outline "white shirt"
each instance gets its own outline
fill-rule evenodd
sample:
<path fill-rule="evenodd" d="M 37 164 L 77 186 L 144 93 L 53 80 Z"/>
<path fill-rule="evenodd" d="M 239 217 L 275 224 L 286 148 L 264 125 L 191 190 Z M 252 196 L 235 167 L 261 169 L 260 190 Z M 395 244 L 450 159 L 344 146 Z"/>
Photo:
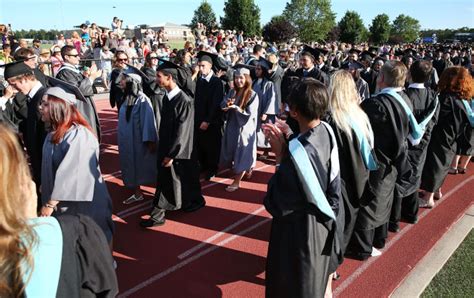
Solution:
<path fill-rule="evenodd" d="M 387 87 L 381 90 L 381 92 L 382 94 L 385 90 L 389 91 L 390 90 L 394 90 L 396 92 L 401 92 L 403 89 L 403 87 Z"/>
<path fill-rule="evenodd" d="M 211 70 L 207 76 L 201 76 L 203 80 L 204 79 L 208 82 L 210 82 L 211 77 L 212 79 L 213 74 L 214 74 L 212 70 Z"/>
<path fill-rule="evenodd" d="M 32 98 L 34 97 L 37 92 L 42 86 L 42 85 L 38 80 L 28 94 L 29 97 Z"/>
<path fill-rule="evenodd" d="M 177 85 L 171 90 L 172 91 L 167 92 L 167 96 L 170 102 L 176 95 L 178 95 L 181 90 Z"/>
<path fill-rule="evenodd" d="M 413 83 L 411 84 L 410 84 L 408 88 L 421 89 L 425 89 L 425 87 L 424 83 Z"/>

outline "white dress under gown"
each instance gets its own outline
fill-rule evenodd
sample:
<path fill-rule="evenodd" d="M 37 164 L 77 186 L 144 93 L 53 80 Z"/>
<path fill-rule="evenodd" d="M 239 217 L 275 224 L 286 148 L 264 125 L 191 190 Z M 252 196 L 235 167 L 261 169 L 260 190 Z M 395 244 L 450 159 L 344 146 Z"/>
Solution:
<path fill-rule="evenodd" d="M 229 109 L 226 113 L 226 123 L 222 143 L 220 158 L 220 165 L 226 168 L 231 168 L 236 173 L 240 173 L 244 171 L 248 171 L 254 167 L 256 162 L 257 144 L 257 139 L 256 135 L 259 101 L 258 96 L 253 90 L 246 108 L 242 112 L 235 109 Z M 231 89 L 224 99 L 221 104 L 222 108 L 226 107 L 227 99 L 234 97 L 235 91 Z M 234 105 L 239 105 L 241 98 L 236 98 Z"/>
<path fill-rule="evenodd" d="M 155 115 L 150 100 L 144 93 L 140 92 L 132 108 L 129 120 L 127 121 L 126 116 L 127 108 L 129 108 L 126 103 L 122 104 L 119 111 L 118 132 L 118 139 L 119 157 L 123 181 L 125 186 L 129 188 L 134 188 L 141 185 L 151 185 L 156 183 L 157 173 L 157 159 L 156 152 L 150 152 L 145 142 L 151 142 L 156 143 L 158 139 L 156 125 Z"/>

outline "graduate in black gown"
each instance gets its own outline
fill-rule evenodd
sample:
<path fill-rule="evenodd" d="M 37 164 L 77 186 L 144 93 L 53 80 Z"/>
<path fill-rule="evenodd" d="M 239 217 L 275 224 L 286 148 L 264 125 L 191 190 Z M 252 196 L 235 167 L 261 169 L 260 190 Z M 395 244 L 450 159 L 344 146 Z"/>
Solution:
<path fill-rule="evenodd" d="M 373 153 L 374 139 L 373 132 L 368 117 L 359 105 L 359 98 L 353 78 L 347 71 L 339 70 L 332 75 L 329 91 L 330 95 L 331 110 L 326 119 L 333 129 L 336 137 L 339 152 L 341 184 L 341 193 L 343 201 L 338 217 L 338 230 L 342 251 L 344 254 L 353 232 L 356 222 L 360 206 L 360 202 L 368 181 L 370 170 L 377 170 L 377 164 L 374 152 Z"/>
<path fill-rule="evenodd" d="M 412 142 L 408 142 L 408 160 L 413 170 L 410 175 L 397 182 L 397 186 L 404 195 L 403 196 L 394 196 L 389 226 L 389 231 L 394 232 L 399 232 L 399 222 L 401 218 L 410 223 L 416 223 L 418 210 L 418 191 L 421 181 L 421 176 L 425 162 L 427 150 L 431 137 L 431 133 L 437 121 L 437 115 L 439 111 L 439 107 L 437 95 L 435 91 L 425 87 L 425 82 L 429 80 L 432 70 L 431 62 L 427 61 L 417 60 L 410 67 L 411 80 L 412 82 L 405 91 L 409 98 L 413 106 L 413 113 L 418 123 L 426 122 L 424 134 L 417 145 Z"/>
<path fill-rule="evenodd" d="M 381 92 L 376 96 L 363 101 L 361 106 L 368 116 L 374 132 L 374 147 L 378 163 L 378 170 L 370 172 L 368 186 L 361 199 L 359 212 L 354 233 L 346 253 L 355 258 L 364 260 L 371 256 L 374 248 L 383 248 L 388 234 L 388 225 L 395 189 L 395 184 L 399 177 L 406 175 L 411 169 L 407 161 L 407 139 L 409 132 L 409 119 L 401 101 L 410 108 L 410 101 L 402 90 L 406 79 L 407 70 L 404 64 L 398 61 L 393 60 L 385 63 L 379 74 L 378 83 Z"/>
<path fill-rule="evenodd" d="M 110 75 L 110 84 L 109 99 L 110 105 L 113 109 L 116 105 L 119 112 L 123 99 L 123 95 L 124 97 L 123 91 L 120 86 L 121 77 L 121 73 L 126 70 L 128 61 L 128 55 L 123 51 L 116 51 L 114 57 L 114 67 Z"/>
<path fill-rule="evenodd" d="M 301 68 L 298 68 L 293 75 L 301 78 L 306 77 L 310 77 L 315 79 L 328 86 L 329 82 L 329 78 L 328 78 L 327 74 L 320 70 L 315 64 L 316 59 L 319 59 L 319 56 L 323 54 L 318 50 L 311 47 L 305 45 L 300 55 L 300 64 Z"/>
<path fill-rule="evenodd" d="M 265 124 L 265 130 L 277 158 L 277 171 L 268 183 L 268 190 L 264 202 L 266 209 L 273 217 L 266 266 L 266 297 L 323 297 L 330 272 L 330 259 L 334 249 L 336 225 L 335 220 L 339 210 L 340 194 L 339 162 L 335 137 L 331 127 L 326 123 L 320 121 L 320 117 L 325 113 L 328 107 L 328 95 L 325 86 L 316 80 L 310 78 L 301 80 L 289 97 L 290 113 L 298 122 L 301 133 L 293 136 L 288 146 L 281 130 L 275 124 Z"/>
<path fill-rule="evenodd" d="M 153 208 L 149 219 L 141 221 L 140 226 L 147 227 L 165 224 L 165 211 L 182 209 L 189 212 L 199 209 L 205 205 L 205 201 L 202 195 L 199 177 L 198 164 L 193 155 L 194 123 L 194 107 L 193 100 L 183 92 L 177 83 L 179 66 L 164 60 L 157 70 L 157 83 L 166 90 L 161 115 L 158 150 L 158 179 Z"/>
<path fill-rule="evenodd" d="M 89 124 L 98 138 L 99 144 L 101 136 L 99 119 L 93 97 L 94 94 L 92 86 L 95 79 L 101 76 L 101 71 L 97 70 L 95 66 L 93 66 L 86 72 L 81 72 L 79 69 L 79 55 L 75 47 L 66 45 L 61 50 L 61 54 L 65 62 L 58 71 L 56 78 L 79 88 L 86 100 L 85 102 L 80 101 L 76 104 L 79 111 Z"/>
<path fill-rule="evenodd" d="M 35 77 L 32 70 L 23 62 L 15 62 L 7 65 L 6 64 L 4 76 L 11 86 L 16 89 L 27 97 L 27 111 L 26 124 L 21 132 L 23 133 L 23 141 L 30 159 L 32 170 L 33 178 L 37 186 L 37 190 L 39 195 L 39 188 L 41 184 L 41 174 L 42 152 L 43 144 L 47 133 L 45 125 L 41 119 L 41 115 L 39 114 L 38 107 L 44 94 L 46 89 L 43 86 Z"/>
<path fill-rule="evenodd" d="M 438 190 L 442 185 L 447 174 L 452 161 L 456 153 L 458 145 L 458 140 L 463 139 L 467 140 L 468 142 L 472 141 L 473 126 L 472 119 L 472 99 L 474 95 L 473 80 L 467 69 L 460 67 L 449 67 L 442 74 L 438 85 L 440 106 L 439 117 L 437 125 L 433 129 L 431 140 L 428 148 L 426 160 L 422 175 L 420 188 L 426 192 L 424 198 L 420 200 L 420 207 L 432 208 L 434 205 L 434 192 Z"/>
<path fill-rule="evenodd" d="M 0 92 L 1 96 L 0 97 L 0 121 L 7 124 L 16 131 L 18 131 L 18 126 L 15 114 L 14 107 L 13 98 L 14 100 L 14 94 L 13 87 L 9 86 Z M 8 84 L 6 81 L 4 83 Z"/>
<path fill-rule="evenodd" d="M 200 167 L 201 172 L 205 172 L 207 181 L 217 174 L 221 145 L 223 125 L 223 119 L 220 105 L 224 97 L 224 83 L 215 74 L 212 68 L 214 63 L 218 57 L 217 55 L 202 51 L 198 53 L 198 66 L 200 72 L 196 82 L 195 101 L 195 139 Z"/>
<path fill-rule="evenodd" d="M 161 120 L 161 112 L 163 104 L 163 99 L 165 95 L 165 90 L 159 87 L 159 86 L 156 82 L 156 72 L 158 65 L 158 57 L 156 53 L 150 51 L 145 59 L 145 65 L 140 70 L 146 75 L 142 79 L 143 91 L 149 98 L 152 104 L 155 116 L 157 127 L 157 131 L 159 131 L 159 124 Z"/>

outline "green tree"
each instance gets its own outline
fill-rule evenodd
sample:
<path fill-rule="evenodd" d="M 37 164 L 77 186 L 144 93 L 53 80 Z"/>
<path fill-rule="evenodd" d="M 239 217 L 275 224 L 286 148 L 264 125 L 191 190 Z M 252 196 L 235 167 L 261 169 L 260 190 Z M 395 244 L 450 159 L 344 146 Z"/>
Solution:
<path fill-rule="evenodd" d="M 255 4 L 253 0 L 227 0 L 224 5 L 224 17 L 221 17 L 221 24 L 224 29 L 231 30 L 241 30 L 247 35 L 260 35 L 260 11 L 259 7 Z"/>
<path fill-rule="evenodd" d="M 381 44 L 387 42 L 390 36 L 390 29 L 391 29 L 389 21 L 389 16 L 385 14 L 379 14 L 372 20 L 372 24 L 369 28 L 371 41 L 376 44 Z"/>
<path fill-rule="evenodd" d="M 418 20 L 404 14 L 400 14 L 393 22 L 391 30 L 391 35 L 390 40 L 395 41 L 412 42 L 416 40 L 419 36 L 420 29 L 420 25 Z"/>
<path fill-rule="evenodd" d="M 296 36 L 296 29 L 285 17 L 281 16 L 274 16 L 269 23 L 266 24 L 263 28 L 263 32 L 262 34 L 265 40 L 267 41 L 279 43 L 287 41 Z"/>
<path fill-rule="evenodd" d="M 359 43 L 365 39 L 367 35 L 366 33 L 367 31 L 360 16 L 357 12 L 353 11 L 347 11 L 346 13 L 340 21 L 338 25 L 340 32 L 340 39 L 342 42 L 353 43 Z"/>
<path fill-rule="evenodd" d="M 325 40 L 328 34 L 335 26 L 335 14 L 332 12 L 330 0 L 290 0 L 292 1 L 287 3 L 283 14 L 296 28 L 300 39 L 304 42 L 321 41 Z"/>
<path fill-rule="evenodd" d="M 191 22 L 191 26 L 192 28 L 196 28 L 198 23 L 201 23 L 205 25 L 208 31 L 208 32 L 213 28 L 215 27 L 216 23 L 216 16 L 210 4 L 205 0 L 200 4 L 200 6 L 194 11 L 194 15 Z"/>

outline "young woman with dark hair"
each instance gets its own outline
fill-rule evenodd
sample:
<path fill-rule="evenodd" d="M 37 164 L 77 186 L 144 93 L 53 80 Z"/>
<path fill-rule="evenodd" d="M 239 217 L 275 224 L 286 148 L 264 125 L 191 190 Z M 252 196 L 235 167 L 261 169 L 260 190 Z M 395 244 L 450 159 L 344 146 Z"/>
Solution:
<path fill-rule="evenodd" d="M 245 173 L 250 174 L 256 162 L 256 157 L 257 141 L 256 134 L 258 111 L 259 102 L 258 96 L 252 89 L 252 81 L 249 70 L 245 68 L 238 68 L 234 75 L 234 83 L 235 89 L 230 90 L 222 102 L 221 107 L 226 115 L 227 121 L 222 141 L 220 157 L 220 162 L 221 166 L 232 169 L 235 174 L 233 183 L 226 187 L 226 191 L 231 192 L 238 190 L 241 180 Z"/>

